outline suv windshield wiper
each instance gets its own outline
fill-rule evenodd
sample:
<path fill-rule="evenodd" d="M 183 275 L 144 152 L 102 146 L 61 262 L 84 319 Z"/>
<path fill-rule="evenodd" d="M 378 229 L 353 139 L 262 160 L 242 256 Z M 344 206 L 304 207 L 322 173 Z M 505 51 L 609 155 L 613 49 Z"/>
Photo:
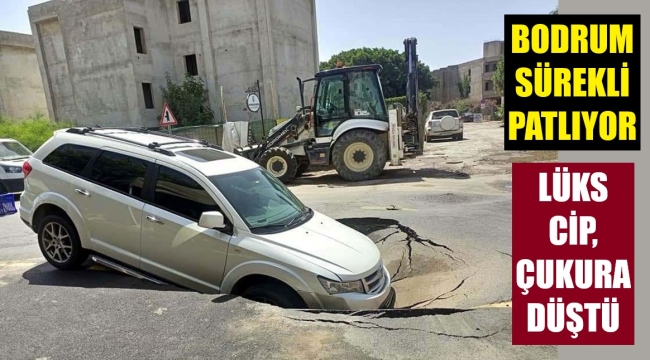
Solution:
<path fill-rule="evenodd" d="M 268 224 L 270 225 L 265 225 L 251 228 L 251 230 L 262 231 L 271 231 L 285 229 L 287 225 L 283 224 Z"/>
<path fill-rule="evenodd" d="M 306 211 L 303 212 L 299 215 L 290 221 L 284 226 L 287 228 L 288 228 L 297 223 L 304 220 L 305 219 L 312 214 L 312 209 L 310 208 L 306 208 Z"/>

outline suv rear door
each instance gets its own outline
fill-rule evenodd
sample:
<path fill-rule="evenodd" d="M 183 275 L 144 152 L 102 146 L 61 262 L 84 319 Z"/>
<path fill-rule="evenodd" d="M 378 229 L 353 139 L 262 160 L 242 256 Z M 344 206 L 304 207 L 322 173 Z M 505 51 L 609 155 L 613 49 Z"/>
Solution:
<path fill-rule="evenodd" d="M 121 150 L 106 148 L 97 157 L 92 160 L 82 176 L 74 181 L 74 196 L 73 201 L 84 216 L 86 226 L 89 233 L 92 249 L 125 264 L 135 267 L 139 267 L 141 232 L 141 228 L 143 219 L 142 212 L 144 206 L 143 195 L 143 190 L 146 179 L 153 169 L 154 163 L 152 159 Z"/>
<path fill-rule="evenodd" d="M 451 110 L 444 110 L 436 111 L 432 112 L 431 119 L 432 124 L 431 128 L 436 132 L 440 132 L 455 131 L 460 129 L 461 125 L 461 121 L 458 112 L 450 109 Z M 442 119 L 447 116 L 451 116 L 454 120 L 453 122 L 443 122 Z"/>
<path fill-rule="evenodd" d="M 141 269 L 151 274 L 159 276 L 180 285 L 206 293 L 218 293 L 224 272 L 232 230 L 220 231 L 198 227 L 198 222 L 202 213 L 209 211 L 221 211 L 227 224 L 232 228 L 232 222 L 199 178 L 178 167 L 158 161 L 154 172 L 155 177 L 147 191 L 148 203 L 144 208 L 144 215 L 142 229 L 142 248 Z"/>

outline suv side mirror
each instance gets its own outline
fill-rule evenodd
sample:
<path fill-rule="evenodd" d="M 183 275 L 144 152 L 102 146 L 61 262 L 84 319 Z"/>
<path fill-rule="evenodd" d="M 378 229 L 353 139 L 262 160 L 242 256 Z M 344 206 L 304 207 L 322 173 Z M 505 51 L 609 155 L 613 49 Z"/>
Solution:
<path fill-rule="evenodd" d="M 225 220 L 223 214 L 217 211 L 212 211 L 210 212 L 206 212 L 202 213 L 198 223 L 199 226 L 204 228 L 222 230 L 226 228 Z"/>

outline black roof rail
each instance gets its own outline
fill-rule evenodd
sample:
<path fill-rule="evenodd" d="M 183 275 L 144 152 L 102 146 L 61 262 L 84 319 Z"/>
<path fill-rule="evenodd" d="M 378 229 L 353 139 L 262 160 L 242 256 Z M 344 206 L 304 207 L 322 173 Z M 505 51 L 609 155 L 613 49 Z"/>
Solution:
<path fill-rule="evenodd" d="M 86 135 L 92 135 L 119 141 L 142 147 L 146 147 L 154 151 L 165 155 L 172 156 L 176 156 L 176 154 L 168 150 L 160 148 L 161 145 L 155 142 L 148 144 L 141 143 L 134 141 L 125 139 L 107 134 L 103 134 L 95 132 L 95 128 L 91 127 L 84 128 L 70 128 L 65 132 Z M 106 129 L 105 127 L 100 129 Z"/>
<path fill-rule="evenodd" d="M 95 130 L 95 129 L 108 130 L 120 130 L 137 132 L 145 134 L 150 134 L 165 137 L 172 139 L 178 140 L 180 141 L 170 142 L 161 145 L 184 144 L 197 144 L 214 149 L 223 151 L 223 147 L 210 143 L 206 140 L 202 140 L 192 139 L 187 137 L 175 135 L 155 130 L 151 130 L 145 127 L 104 127 L 97 125 L 96 126 L 86 127 L 81 129 L 77 128 L 72 128 L 68 130 L 68 132 L 80 134 L 86 134 Z"/>
<path fill-rule="evenodd" d="M 175 142 L 169 142 L 164 145 L 191 143 L 198 144 L 215 149 L 219 150 L 223 150 L 223 147 L 213 144 L 212 144 L 205 140 L 198 140 L 171 134 L 159 131 L 153 130 L 149 130 L 145 128 L 140 128 L 139 132 L 147 133 L 152 134 L 159 136 L 166 137 L 178 140 L 180 141 Z"/>

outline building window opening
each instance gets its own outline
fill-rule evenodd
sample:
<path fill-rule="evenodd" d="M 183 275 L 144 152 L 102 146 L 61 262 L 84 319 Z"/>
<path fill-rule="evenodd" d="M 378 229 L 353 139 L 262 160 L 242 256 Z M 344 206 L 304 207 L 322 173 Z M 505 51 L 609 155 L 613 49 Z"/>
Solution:
<path fill-rule="evenodd" d="M 152 87 L 151 83 L 143 83 L 142 86 L 144 98 L 145 106 L 146 109 L 153 109 L 154 107 L 153 95 L 152 91 Z"/>
<path fill-rule="evenodd" d="M 189 75 L 193 76 L 197 76 L 198 74 L 198 68 L 197 59 L 195 54 L 191 54 L 193 55 L 189 55 L 185 56 L 185 63 L 186 71 Z"/>
<path fill-rule="evenodd" d="M 178 1 L 178 5 L 179 19 L 180 24 L 188 23 L 192 21 L 191 16 L 189 0 L 181 0 L 183 1 Z"/>
<path fill-rule="evenodd" d="M 143 29 L 138 27 L 134 27 L 134 31 L 136 47 L 137 53 L 142 54 L 146 54 L 146 48 L 145 44 L 144 31 Z"/>

